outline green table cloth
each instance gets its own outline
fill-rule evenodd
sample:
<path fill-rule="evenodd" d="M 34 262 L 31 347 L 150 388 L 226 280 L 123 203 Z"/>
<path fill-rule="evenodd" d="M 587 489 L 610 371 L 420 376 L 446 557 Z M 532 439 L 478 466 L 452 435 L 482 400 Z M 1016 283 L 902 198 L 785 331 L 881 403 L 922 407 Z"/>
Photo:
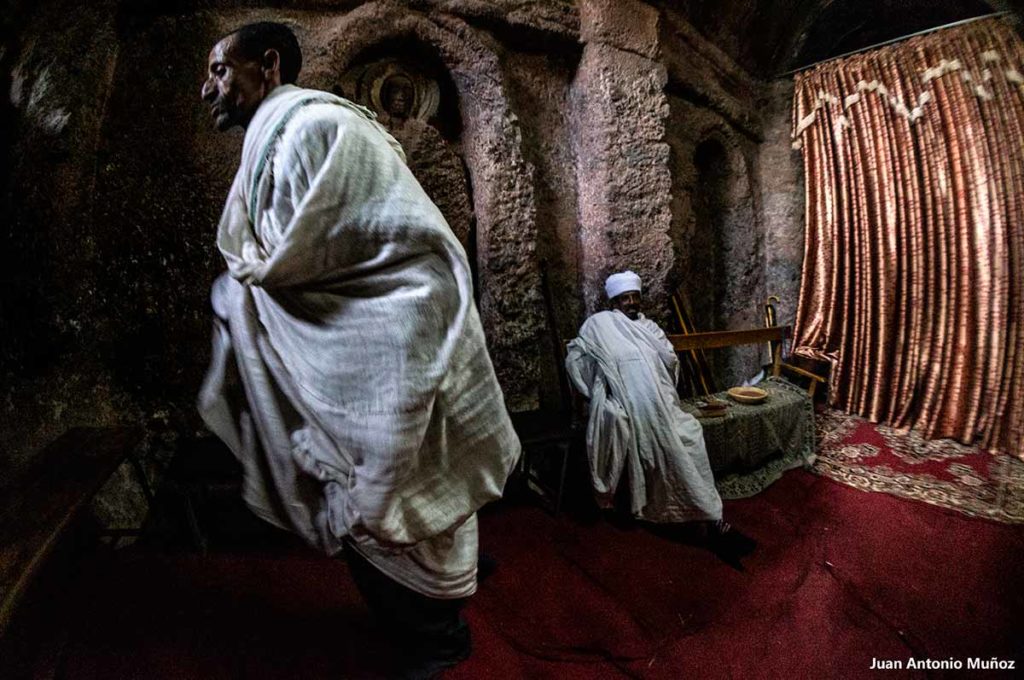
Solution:
<path fill-rule="evenodd" d="M 720 494 L 725 498 L 742 498 L 758 493 L 780 477 L 785 470 L 812 464 L 815 450 L 812 400 L 805 390 L 781 378 L 772 377 L 756 385 L 769 393 L 765 402 L 755 405 L 738 404 L 722 392 L 713 396 L 729 403 L 725 417 L 703 417 L 695 404 L 704 399 L 688 399 L 681 402 L 682 409 L 698 418 L 703 428 L 707 452 Z"/>

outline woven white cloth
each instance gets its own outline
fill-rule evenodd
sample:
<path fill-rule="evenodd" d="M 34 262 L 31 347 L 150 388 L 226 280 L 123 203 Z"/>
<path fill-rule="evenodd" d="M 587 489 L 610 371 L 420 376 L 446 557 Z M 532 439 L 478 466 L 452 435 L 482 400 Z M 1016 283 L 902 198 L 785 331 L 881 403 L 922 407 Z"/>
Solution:
<path fill-rule="evenodd" d="M 578 337 L 568 344 L 566 370 L 576 389 L 590 401 L 586 438 L 592 484 L 599 503 L 610 508 L 624 471 L 628 485 L 633 516 L 655 522 L 677 522 L 722 519 L 722 503 L 715 486 L 699 422 L 681 409 L 675 385 L 678 375 L 678 358 L 663 331 L 649 318 L 630 319 L 620 311 L 602 311 L 588 318 L 581 328 Z"/>
<path fill-rule="evenodd" d="M 288 85 L 275 89 L 260 106 L 246 132 L 241 162 L 219 226 L 217 243 L 230 269 L 212 287 L 215 321 L 213 359 L 199 398 L 199 409 L 209 427 L 233 449 L 245 468 L 244 499 L 257 514 L 333 554 L 347 535 L 370 562 L 402 584 L 430 597 L 464 597 L 475 591 L 477 550 L 476 509 L 501 495 L 508 473 L 521 453 L 486 349 L 465 253 L 442 216 L 407 168 L 399 146 L 368 110 L 329 94 Z"/>

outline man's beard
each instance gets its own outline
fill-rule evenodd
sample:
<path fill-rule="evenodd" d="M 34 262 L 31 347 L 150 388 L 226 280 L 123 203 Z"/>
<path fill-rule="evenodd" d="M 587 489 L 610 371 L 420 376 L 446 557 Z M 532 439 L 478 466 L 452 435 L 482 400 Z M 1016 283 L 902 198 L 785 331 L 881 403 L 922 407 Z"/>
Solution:
<path fill-rule="evenodd" d="M 235 122 L 234 117 L 226 105 L 221 101 L 216 101 L 211 106 L 211 114 L 214 118 L 214 126 L 218 131 L 223 132 L 234 126 Z"/>

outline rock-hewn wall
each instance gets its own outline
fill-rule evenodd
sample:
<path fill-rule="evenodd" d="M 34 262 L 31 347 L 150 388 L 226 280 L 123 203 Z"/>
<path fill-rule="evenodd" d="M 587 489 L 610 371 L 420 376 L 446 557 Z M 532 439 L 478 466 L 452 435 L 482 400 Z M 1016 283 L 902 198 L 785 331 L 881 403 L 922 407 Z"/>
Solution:
<path fill-rule="evenodd" d="M 29 13 L 26 2 L 20 7 L 23 24 L 10 17 L 3 47 L 4 82 L 10 86 L 4 97 L 14 109 L 5 109 L 5 135 L 10 135 L 5 155 L 2 236 L 0 251 L 3 285 L 0 322 L 3 330 L 0 346 L 0 449 L 9 459 L 0 462 L 0 471 L 21 465 L 31 452 L 60 433 L 81 411 L 88 411 L 87 422 L 105 423 L 123 416 L 133 420 L 141 415 L 126 396 L 102 376 L 95 350 L 97 332 L 103 332 L 96 315 L 106 304 L 99 286 L 105 273 L 94 264 L 103 236 L 91 228 L 98 204 L 94 193 L 101 127 L 113 85 L 113 69 L 120 45 L 114 31 L 116 2 L 97 2 L 84 14 L 71 2 L 55 2 Z"/>
<path fill-rule="evenodd" d="M 776 83 L 766 92 L 762 108 L 765 112 L 765 142 L 761 146 L 757 171 L 762 188 L 764 206 L 762 212 L 766 236 L 766 277 L 767 293 L 778 296 L 778 324 L 793 324 L 798 299 L 804 250 L 804 210 L 805 204 L 801 153 L 792 149 L 791 143 L 792 81 L 784 80 Z"/>
<path fill-rule="evenodd" d="M 670 244 L 671 213 L 669 204 L 671 183 L 664 125 L 669 111 L 664 90 L 667 79 L 665 67 L 655 59 L 658 53 L 658 13 L 640 2 L 593 1 L 581 3 L 581 38 L 585 43 L 582 60 L 573 85 L 573 121 L 577 167 L 580 258 L 583 298 L 587 314 L 605 307 L 603 281 L 612 272 L 629 268 L 639 273 L 644 282 L 647 311 L 655 318 L 664 321 L 667 310 L 667 280 L 675 259 Z"/>
<path fill-rule="evenodd" d="M 765 293 L 765 224 L 762 218 L 762 190 L 756 170 L 764 128 L 763 114 L 756 102 L 765 87 L 742 70 L 728 56 L 701 36 L 679 15 L 668 13 L 661 31 L 669 77 L 668 89 L 670 114 L 666 138 L 671 148 L 672 198 L 672 245 L 677 257 L 670 284 L 681 290 L 697 330 L 732 330 L 761 326 Z M 756 345 L 712 351 L 709 356 L 718 387 L 737 385 L 757 372 L 764 358 L 764 351 Z"/>
<path fill-rule="evenodd" d="M 577 200 L 574 161 L 570 128 L 570 86 L 580 62 L 580 47 L 574 42 L 564 44 L 559 52 L 516 52 L 508 56 L 506 67 L 513 109 L 518 113 L 524 159 L 532 166 L 536 212 L 537 259 L 542 279 L 542 308 L 545 331 L 537 349 L 540 361 L 541 401 L 544 408 L 560 408 L 562 396 L 557 388 L 562 367 L 562 339 L 575 336 L 582 314 L 582 302 L 579 285 L 580 259 L 577 236 Z"/>
<path fill-rule="evenodd" d="M 669 7 L 635 0 L 416 0 L 306 0 L 272 8 L 230 1 L 157 3 L 105 0 L 84 11 L 66 0 L 51 0 L 30 8 L 21 23 L 1 25 L 0 77 L 11 89 L 0 150 L 15 161 L 4 175 L 4 288 L 0 313 L 6 329 L 0 355 L 4 381 L 0 404 L 0 448 L 9 452 L 8 470 L 70 425 L 142 422 L 158 444 L 202 430 L 192 403 L 207 362 L 210 322 L 207 297 L 210 281 L 224 268 L 212 238 L 242 143 L 240 131 L 216 134 L 199 96 L 208 49 L 223 33 L 247 21 L 274 19 L 292 24 L 305 50 L 301 85 L 332 89 L 354 66 L 398 52 L 428 55 L 450 84 L 456 134 L 446 159 L 465 166 L 472 204 L 460 203 L 460 232 L 472 220 L 480 306 L 492 354 L 511 410 L 559 406 L 560 340 L 573 335 L 586 314 L 604 307 L 603 280 L 613 270 L 630 267 L 644 277 L 650 316 L 669 322 L 668 294 L 676 286 L 701 275 L 703 242 L 713 234 L 694 206 L 701 192 L 696 148 L 710 138 L 721 145 L 729 174 L 714 226 L 726 284 L 701 283 L 718 301 L 714 321 L 736 328 L 759 323 L 758 304 L 776 279 L 792 282 L 793 250 L 774 246 L 788 241 L 803 217 L 787 188 L 797 177 L 772 172 L 777 164 L 790 161 L 783 90 L 766 97 L 762 87 Z M 740 376 L 750 362 L 725 367 Z"/>
<path fill-rule="evenodd" d="M 696 330 L 733 330 L 760 326 L 765 292 L 765 232 L 761 216 L 759 179 L 753 171 L 759 146 L 716 113 L 677 96 L 670 96 L 669 140 L 672 149 L 673 247 L 679 255 L 673 281 L 687 301 Z M 763 353 L 755 346 L 719 350 L 709 353 L 720 387 L 733 386 L 752 376 L 760 367 Z"/>

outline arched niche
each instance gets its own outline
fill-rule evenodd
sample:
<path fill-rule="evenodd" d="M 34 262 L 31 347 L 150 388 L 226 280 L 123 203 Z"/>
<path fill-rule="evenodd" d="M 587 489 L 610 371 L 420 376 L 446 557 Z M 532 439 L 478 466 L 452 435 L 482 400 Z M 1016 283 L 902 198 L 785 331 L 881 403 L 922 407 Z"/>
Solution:
<path fill-rule="evenodd" d="M 756 210 L 754 189 L 746 158 L 736 142 L 726 135 L 713 134 L 704 138 L 695 146 L 693 154 L 694 186 L 692 197 L 694 227 L 689 246 L 688 269 L 685 278 L 695 327 L 699 330 L 736 330 L 761 325 L 760 312 L 764 299 L 764 264 L 763 241 Z M 757 372 L 764 358 L 761 348 L 748 346 L 716 350 L 711 354 L 716 381 L 720 387 L 737 385 Z"/>
<path fill-rule="evenodd" d="M 731 175 L 728 156 L 723 145 L 716 139 L 709 139 L 698 144 L 694 153 L 693 164 L 696 171 L 696 189 L 694 193 L 693 206 L 696 224 L 690 246 L 692 254 L 688 290 L 695 328 L 703 330 L 725 329 L 722 311 L 725 295 L 724 276 L 726 251 L 725 226 L 725 215 L 728 208 Z"/>
<path fill-rule="evenodd" d="M 437 60 L 454 86 L 461 124 L 460 145 L 472 189 L 472 206 L 476 227 L 475 236 L 479 307 L 495 368 L 505 392 L 507 406 L 514 411 L 536 408 L 539 402 L 539 350 L 543 327 L 542 302 L 536 252 L 537 242 L 532 168 L 523 158 L 517 118 L 511 110 L 500 63 L 500 47 L 456 17 L 429 17 L 389 3 L 369 3 L 347 14 L 323 29 L 322 51 L 306 70 L 306 83 L 329 90 L 339 76 L 394 45 L 412 45 Z"/>

